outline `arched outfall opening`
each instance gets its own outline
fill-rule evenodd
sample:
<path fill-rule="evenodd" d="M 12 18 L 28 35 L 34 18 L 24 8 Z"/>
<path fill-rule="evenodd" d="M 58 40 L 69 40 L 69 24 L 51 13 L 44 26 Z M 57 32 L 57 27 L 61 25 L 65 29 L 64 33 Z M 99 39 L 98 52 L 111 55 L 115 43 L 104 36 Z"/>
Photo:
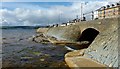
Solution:
<path fill-rule="evenodd" d="M 90 45 L 99 33 L 100 32 L 93 28 L 88 28 L 84 30 L 78 40 L 78 41 L 82 42 L 83 41 L 88 41 L 89 43 L 83 47 L 87 48 L 89 45 Z"/>

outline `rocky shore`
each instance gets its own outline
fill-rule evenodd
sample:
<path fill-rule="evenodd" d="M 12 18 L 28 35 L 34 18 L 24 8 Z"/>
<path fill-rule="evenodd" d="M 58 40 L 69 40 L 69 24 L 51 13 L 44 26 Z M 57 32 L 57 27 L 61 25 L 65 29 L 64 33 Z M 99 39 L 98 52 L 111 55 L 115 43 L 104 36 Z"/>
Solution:
<path fill-rule="evenodd" d="M 1 52 L 2 56 L 1 55 L 2 59 L 2 69 L 11 68 L 16 68 L 20 67 L 21 69 L 21 67 L 28 68 L 37 67 L 42 68 L 40 67 L 50 68 L 54 68 L 59 67 L 68 68 L 68 67 L 65 62 L 64 60 L 64 56 L 68 51 L 65 47 L 57 45 L 54 45 L 48 42 L 45 37 L 41 34 L 37 35 L 38 34 L 34 35 L 36 34 L 33 32 L 37 30 L 30 30 L 32 29 L 28 30 L 28 29 L 23 30 L 19 29 L 15 30 L 11 29 L 13 30 L 3 30 L 2 43 L 1 41 L 2 47 L 2 54 Z M 37 41 L 37 37 L 41 35 L 40 40 L 41 42 L 38 42 Z M 42 41 L 41 40 L 42 37 L 43 39 L 44 37 L 44 40 L 42 39 Z M 9 34 L 5 34 L 7 33 L 9 32 Z M 32 32 L 34 33 L 31 33 Z M 23 36 L 24 35 L 26 36 Z M 33 35 L 35 36 L 32 36 Z"/>
<path fill-rule="evenodd" d="M 56 30 L 51 28 L 45 29 L 47 28 L 41 28 L 37 29 L 37 34 L 35 37 L 34 35 L 32 39 L 34 39 L 32 40 L 38 43 L 43 43 L 44 44 L 51 43 L 55 45 L 66 46 L 72 47 L 72 48 L 76 49 L 80 49 L 87 48 L 87 47 L 90 42 L 88 41 L 77 41 L 80 36 L 81 31 L 80 33 L 79 27 L 77 26 L 67 26 L 69 27 L 65 26 L 67 27 L 62 27 L 66 29 L 63 29 L 66 31 L 73 30 L 69 32 L 63 32 L 63 34 L 59 33 L 56 35 L 59 35 L 58 37 L 51 34 L 53 33 L 51 32 L 55 32 L 53 34 L 54 34 L 57 32 L 53 30 Z M 65 37 L 67 39 L 59 39 L 59 36 L 61 37 Z M 72 32 L 74 32 L 74 34 L 69 34 Z M 60 30 L 63 31 L 62 29 L 58 29 L 60 32 Z M 68 33 L 70 36 L 67 36 Z M 78 27 L 77 29 L 76 27 L 77 27 Z"/>

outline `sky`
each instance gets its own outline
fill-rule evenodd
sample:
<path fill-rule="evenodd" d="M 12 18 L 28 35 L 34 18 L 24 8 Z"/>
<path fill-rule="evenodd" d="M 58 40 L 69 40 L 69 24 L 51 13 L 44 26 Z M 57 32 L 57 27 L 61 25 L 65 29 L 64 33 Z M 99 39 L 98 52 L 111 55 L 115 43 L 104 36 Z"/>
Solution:
<path fill-rule="evenodd" d="M 83 7 L 83 12 L 86 13 L 93 11 L 94 11 L 99 8 L 103 6 L 107 6 L 106 5 L 114 3 L 120 1 L 118 0 L 88 0 L 77 0 L 73 1 L 69 0 L 64 1 L 62 0 L 57 1 L 55 0 L 43 0 L 45 1 L 39 0 L 28 0 L 30 1 L 26 0 L 27 1 L 23 0 L 0 0 L 1 1 L 0 4 L 0 25 L 7 26 L 34 26 L 39 25 L 43 26 L 47 25 L 60 24 L 76 18 L 76 15 L 78 15 L 80 19 L 81 11 L 81 2 Z"/>

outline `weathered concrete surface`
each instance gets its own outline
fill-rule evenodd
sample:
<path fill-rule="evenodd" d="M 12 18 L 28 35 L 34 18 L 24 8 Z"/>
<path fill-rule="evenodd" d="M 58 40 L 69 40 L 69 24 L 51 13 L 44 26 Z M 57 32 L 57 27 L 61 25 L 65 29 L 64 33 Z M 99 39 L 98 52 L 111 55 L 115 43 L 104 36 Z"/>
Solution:
<path fill-rule="evenodd" d="M 85 69 L 80 67 L 90 67 L 88 69 L 91 67 L 107 67 L 106 66 L 102 64 L 88 58 L 84 57 L 77 57 L 71 58 L 73 57 L 67 57 L 69 58 L 65 58 L 65 60 L 69 66 L 70 67 L 73 69 L 76 68 L 81 69 Z M 96 68 L 94 69 L 98 69 L 100 68 Z M 102 68 L 102 69 L 103 69 L 104 68 Z M 106 68 L 106 69 L 107 69 L 108 68 Z"/>
<path fill-rule="evenodd" d="M 56 27 L 48 29 L 46 33 L 47 33 L 47 35 L 55 37 L 60 40 L 75 41 L 79 40 L 78 39 L 84 31 L 85 30 L 89 28 L 95 29 L 95 30 L 99 31 L 99 33 L 95 39 L 85 51 L 83 56 L 90 59 L 93 59 L 89 61 L 92 61 L 93 60 L 98 62 L 99 63 L 103 64 L 109 67 L 118 67 L 118 47 L 119 49 L 118 44 L 118 30 L 120 30 L 119 24 L 120 18 L 120 17 L 116 18 L 110 18 L 98 20 L 91 21 L 87 21 L 78 23 L 75 24 L 77 25 L 72 25 L 64 27 Z M 70 58 L 72 59 L 66 59 L 69 58 L 69 57 L 65 57 L 66 61 L 67 62 L 70 67 L 72 66 L 68 63 L 72 63 L 72 60 L 74 64 L 74 59 L 75 59 L 75 65 L 77 65 L 77 62 L 78 64 L 77 68 L 78 67 L 82 66 L 79 63 L 81 63 L 81 59 L 77 59 L 76 59 L 73 54 L 72 58 L 71 56 Z M 90 31 L 87 36 L 88 36 L 88 38 L 92 36 L 89 36 Z M 80 54 L 79 56 L 77 56 L 78 58 L 80 56 L 81 58 Z M 77 60 L 80 62 L 78 62 L 76 60 Z M 93 31 L 92 33 L 94 33 Z"/>
<path fill-rule="evenodd" d="M 120 30 L 120 26 L 118 24 L 120 20 L 120 16 L 119 18 L 112 18 L 100 20 L 93 21 L 89 21 L 90 25 L 89 23 L 88 25 L 87 22 L 84 22 L 84 24 L 81 23 L 77 25 L 80 25 L 81 31 L 85 30 L 87 28 L 93 28 L 98 30 L 99 31 L 100 31 L 99 35 L 97 36 L 90 46 L 86 49 L 82 58 L 87 57 L 85 58 L 89 58 L 90 61 L 88 61 L 90 63 L 86 64 L 85 62 L 87 62 L 86 59 L 82 59 L 81 60 L 81 56 L 77 56 L 76 58 L 76 56 L 72 57 L 65 57 L 65 60 L 70 67 L 72 66 L 73 67 L 86 67 L 87 64 L 87 67 L 92 67 L 90 66 L 96 67 L 96 66 L 98 67 L 101 66 L 102 65 L 99 65 L 97 66 L 96 64 L 101 63 L 101 64 L 105 64 L 103 65 L 104 68 L 104 66 L 105 65 L 105 66 L 110 67 L 118 67 L 118 47 L 119 49 L 118 44 L 118 30 Z M 99 62 L 97 63 L 95 64 L 95 66 L 94 64 L 93 65 L 91 61 L 94 61 L 92 60 Z M 100 23 L 100 25 L 96 25 L 95 23 Z M 93 23 L 94 21 L 94 24 L 92 24 L 90 23 Z M 80 59 L 78 59 L 79 57 Z"/>
<path fill-rule="evenodd" d="M 77 41 L 77 40 L 79 37 L 81 33 L 80 27 L 76 25 L 69 25 L 71 26 L 67 26 L 63 27 L 65 26 L 58 27 L 54 27 L 49 29 L 47 33 L 48 36 L 52 36 L 58 39 L 58 40 L 62 40 L 73 41 Z"/>
<path fill-rule="evenodd" d="M 74 57 L 83 56 L 86 49 L 82 49 L 80 50 L 75 50 L 66 54 L 65 53 L 65 58 L 70 57 Z"/>
<path fill-rule="evenodd" d="M 96 20 L 90 21 L 86 21 L 78 23 L 74 24 L 76 25 L 62 26 L 49 28 L 47 31 L 47 35 L 50 36 L 52 36 L 58 39 L 59 40 L 64 40 L 73 41 L 77 41 L 78 39 L 81 35 L 81 33 L 87 29 L 91 28 L 96 30 L 97 31 L 101 33 L 102 32 L 108 29 L 109 28 L 111 28 L 114 23 L 115 19 L 118 19 L 116 18 L 115 18 L 111 20 L 111 18 L 109 18 L 107 19 Z"/>
<path fill-rule="evenodd" d="M 38 28 L 36 32 L 39 33 L 46 33 L 47 32 L 49 28 Z"/>
<path fill-rule="evenodd" d="M 118 31 L 120 27 L 118 24 L 118 21 L 120 21 L 118 18 L 113 18 L 115 19 L 108 19 L 109 20 L 108 24 L 109 24 L 106 28 L 106 30 L 102 31 L 93 42 L 90 46 L 85 52 L 85 56 L 86 56 L 97 61 L 110 67 L 118 67 Z M 107 21 L 107 19 L 105 20 Z"/>

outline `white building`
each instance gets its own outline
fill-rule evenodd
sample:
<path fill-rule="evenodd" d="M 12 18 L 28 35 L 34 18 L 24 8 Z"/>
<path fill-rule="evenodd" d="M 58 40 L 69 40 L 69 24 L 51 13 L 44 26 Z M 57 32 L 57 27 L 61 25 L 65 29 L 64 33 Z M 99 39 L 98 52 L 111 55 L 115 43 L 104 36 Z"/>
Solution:
<path fill-rule="evenodd" d="M 98 19 L 98 11 L 94 11 L 94 19 Z"/>
<path fill-rule="evenodd" d="M 64 23 L 59 26 L 67 26 L 67 23 Z"/>

